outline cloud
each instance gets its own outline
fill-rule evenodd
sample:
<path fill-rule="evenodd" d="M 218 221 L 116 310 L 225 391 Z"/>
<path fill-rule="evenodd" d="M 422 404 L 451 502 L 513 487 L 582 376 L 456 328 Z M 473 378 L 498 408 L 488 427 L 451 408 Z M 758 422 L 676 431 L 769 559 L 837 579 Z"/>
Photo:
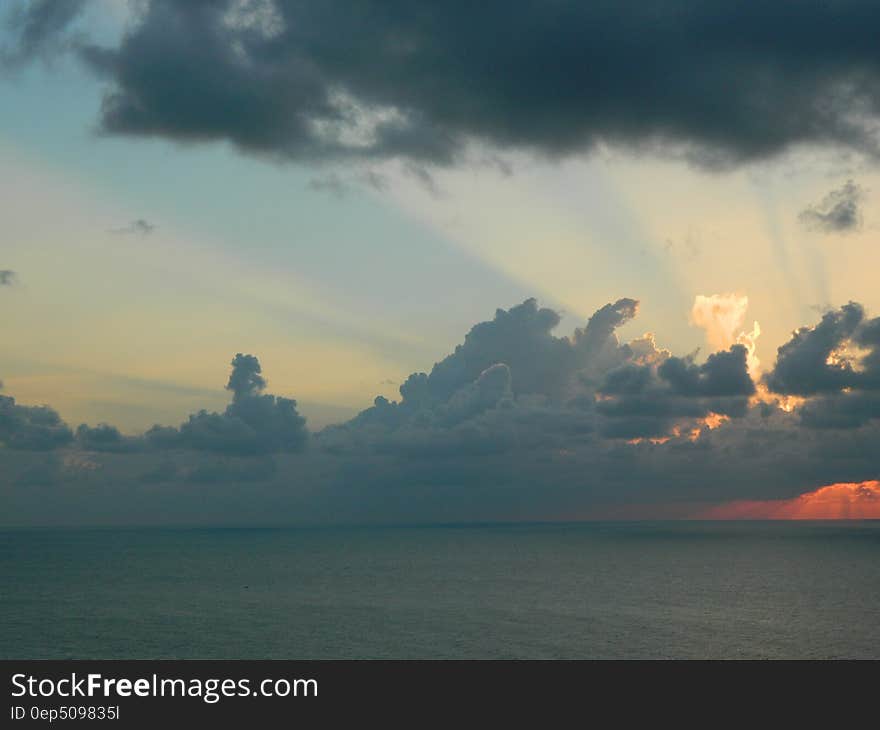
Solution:
<path fill-rule="evenodd" d="M 7 270 L 0 270 L 0 286 L 12 286 L 16 284 L 18 280 L 17 274 L 15 271 L 6 269 Z"/>
<path fill-rule="evenodd" d="M 713 353 L 704 364 L 696 364 L 692 356 L 683 358 L 667 355 L 658 359 L 654 358 L 643 364 L 629 362 L 608 372 L 599 392 L 603 397 L 596 404 L 596 410 L 607 419 L 599 425 L 603 434 L 610 438 L 664 438 L 694 429 L 699 421 L 712 415 L 738 418 L 746 414 L 750 397 L 756 392 L 747 367 L 747 349 L 741 345 L 733 345 L 730 350 Z"/>
<path fill-rule="evenodd" d="M 171 481 L 178 475 L 178 469 L 175 463 L 168 461 L 163 461 L 140 474 L 137 481 L 147 484 L 153 484 L 166 483 Z"/>
<path fill-rule="evenodd" d="M 233 393 L 233 401 L 237 402 L 249 398 L 257 397 L 267 386 L 267 381 L 261 375 L 262 371 L 259 361 L 255 356 L 238 353 L 231 362 L 232 368 L 226 389 Z"/>
<path fill-rule="evenodd" d="M 203 484 L 230 483 L 247 483 L 265 481 L 275 476 L 277 469 L 276 462 L 270 458 L 264 458 L 237 459 L 227 459 L 205 464 L 201 464 L 187 472 L 186 479 L 190 482 Z"/>
<path fill-rule="evenodd" d="M 156 228 L 154 224 L 144 219 L 136 219 L 126 226 L 118 228 L 111 229 L 111 233 L 122 235 L 136 235 L 145 236 L 154 232 Z"/>
<path fill-rule="evenodd" d="M 759 322 L 754 321 L 751 331 L 744 331 L 745 314 L 748 308 L 749 301 L 747 296 L 731 293 L 727 294 L 696 295 L 691 312 L 691 320 L 693 324 L 704 329 L 709 346 L 719 349 L 728 349 L 734 344 L 740 344 L 746 348 L 748 355 L 748 370 L 754 377 L 760 371 L 760 363 L 756 355 L 757 340 L 761 333 Z"/>
<path fill-rule="evenodd" d="M 849 342 L 864 319 L 864 310 L 861 305 L 851 302 L 838 310 L 827 312 L 816 327 L 799 327 L 788 342 L 779 347 L 775 367 L 766 377 L 766 382 L 772 391 L 788 395 L 808 396 L 826 392 L 836 392 L 855 385 L 861 377 L 850 358 L 834 358 L 835 353 L 841 353 L 843 346 Z"/>
<path fill-rule="evenodd" d="M 747 350 L 743 345 L 732 345 L 730 351 L 712 353 L 704 364 L 696 366 L 690 358 L 669 357 L 658 368 L 658 375 L 667 382 L 675 393 L 686 396 L 717 397 L 736 396 L 749 396 L 754 394 L 755 388 L 746 368 Z"/>
<path fill-rule="evenodd" d="M 869 481 L 880 471 L 880 320 L 868 318 L 855 302 L 826 313 L 818 324 L 801 328 L 784 345 L 762 384 L 780 394 L 777 401 L 758 392 L 748 366 L 748 349 L 737 341 L 698 360 L 696 354 L 678 356 L 659 346 L 651 334 L 622 342 L 618 329 L 638 314 L 637 300 L 625 298 L 600 306 L 592 317 L 568 335 L 556 334 L 560 315 L 530 299 L 473 326 L 457 347 L 427 372 L 415 372 L 402 383 L 398 401 L 381 398 L 348 422 L 309 435 L 293 401 L 265 393 L 268 386 L 257 357 L 241 353 L 234 357 L 226 386 L 232 400 L 222 413 L 198 411 L 179 427 L 156 426 L 143 436 L 126 436 L 110 425 L 80 426 L 74 437 L 51 409 L 17 406 L 10 397 L 0 403 L 0 491 L 12 507 L 6 521 L 43 524 L 103 520 L 110 522 L 304 523 L 546 519 L 586 517 L 636 505 L 661 505 L 666 512 L 741 500 L 787 500 L 830 483 Z M 794 410 L 783 410 L 783 396 L 797 398 Z"/>
<path fill-rule="evenodd" d="M 493 319 L 474 326 L 453 353 L 436 363 L 429 374 L 419 372 L 411 374 L 400 387 L 401 401 L 393 404 L 383 397 L 376 398 L 374 406 L 358 415 L 351 423 L 352 427 L 377 426 L 393 429 L 408 424 L 433 425 L 460 421 L 462 413 L 472 409 L 476 411 L 518 398 L 541 398 L 563 403 L 585 393 L 599 370 L 618 364 L 632 354 L 619 345 L 613 330 L 635 316 L 638 302 L 631 299 L 621 299 L 598 310 L 584 328 L 576 330 L 571 338 L 554 336 L 551 331 L 560 323 L 559 315 L 553 310 L 539 307 L 533 298 L 507 310 L 498 309 Z"/>
<path fill-rule="evenodd" d="M 26 3 L 17 2 L 8 13 L 6 17 L 6 26 L 16 41 L 11 45 L 0 48 L 0 64 L 9 68 L 15 68 L 40 57 L 47 59 L 68 47 L 71 41 L 67 33 L 69 26 L 80 15 L 86 4 L 86 0 L 31 0 Z"/>
<path fill-rule="evenodd" d="M 799 411 L 802 423 L 807 427 L 819 429 L 851 429 L 858 428 L 875 419 L 880 419 L 880 393 L 873 392 L 867 393 L 858 391 L 834 394 L 813 399 L 803 405 Z"/>
<path fill-rule="evenodd" d="M 808 229 L 824 233 L 848 233 L 859 229 L 862 224 L 862 214 L 860 206 L 865 194 L 864 189 L 849 179 L 842 187 L 827 194 L 819 204 L 809 206 L 799 214 L 799 219 Z"/>
<path fill-rule="evenodd" d="M 741 344 L 711 355 L 704 364 L 696 364 L 693 357 L 679 358 L 657 348 L 651 334 L 622 345 L 614 332 L 638 313 L 638 301 L 625 298 L 599 308 L 583 328 L 577 328 L 569 338 L 552 334 L 560 317 L 531 299 L 508 310 L 498 309 L 493 320 L 475 325 L 452 354 L 435 365 L 430 374 L 413 373 L 400 388 L 401 401 L 396 403 L 379 396 L 372 406 L 339 430 L 354 442 L 379 439 L 386 450 L 399 446 L 425 453 L 431 444 L 439 449 L 479 447 L 491 451 L 510 446 L 509 438 L 522 445 L 538 436 L 523 432 L 531 424 L 543 431 L 540 441 L 549 433 L 576 435 L 577 439 L 596 432 L 610 439 L 667 438 L 692 429 L 711 414 L 741 418 L 755 389 L 747 368 L 748 351 Z M 340 448 L 346 437 L 330 428 L 328 439 L 319 434 L 318 443 Z M 464 433 L 472 443 L 464 447 Z"/>
<path fill-rule="evenodd" d="M 15 480 L 16 486 L 25 487 L 31 487 L 52 486 L 63 479 L 63 470 L 60 460 L 53 456 L 48 456 L 41 462 L 29 465 L 16 475 Z"/>
<path fill-rule="evenodd" d="M 124 437 L 116 427 L 108 424 L 100 424 L 95 427 L 90 427 L 86 424 L 81 424 L 76 431 L 75 437 L 80 448 L 87 451 L 124 453 L 142 448 L 142 440 Z"/>
<path fill-rule="evenodd" d="M 756 0 L 726 6 L 706 0 L 685 3 L 669 0 L 647 4 L 561 2 L 485 3 L 464 13 L 456 4 L 388 0 L 329 4 L 316 0 L 221 0 L 210 2 L 145 1 L 116 47 L 79 41 L 78 55 L 107 82 L 99 122 L 104 133 L 196 141 L 228 141 L 247 153 L 299 162 L 403 160 L 417 167 L 458 161 L 473 140 L 499 150 L 527 150 L 555 157 L 589 152 L 600 145 L 683 155 L 696 164 L 717 168 L 772 158 L 797 145 L 830 145 L 877 157 L 876 123 L 880 104 L 880 56 L 872 33 L 880 12 L 871 0 L 811 3 L 792 14 Z M 64 29 L 74 11 L 61 3 L 37 3 L 17 22 L 21 58 L 44 46 L 51 30 Z"/>
<path fill-rule="evenodd" d="M 57 412 L 47 406 L 27 406 L 17 405 L 13 397 L 0 395 L 0 443 L 11 449 L 34 450 L 40 451 L 49 450 L 68 444 L 73 438 L 71 430 L 61 419 Z"/>
<path fill-rule="evenodd" d="M 691 313 L 692 322 L 706 331 L 707 340 L 711 346 L 718 348 L 728 348 L 736 342 L 737 332 L 742 329 L 749 301 L 747 296 L 735 294 L 714 294 L 709 296 L 696 295 Z"/>
<path fill-rule="evenodd" d="M 821 429 L 849 429 L 858 428 L 875 419 L 880 419 L 880 317 L 867 319 L 862 305 L 852 302 L 839 309 L 827 312 L 814 327 L 803 327 L 794 332 L 790 340 L 779 348 L 775 367 L 766 377 L 766 382 L 771 391 L 808 398 L 799 410 L 801 421 L 807 427 Z"/>
<path fill-rule="evenodd" d="M 179 428 L 155 426 L 144 435 L 150 446 L 161 449 L 191 449 L 236 455 L 253 455 L 302 450 L 306 444 L 308 436 L 305 426 L 305 419 L 297 412 L 295 400 L 262 393 L 268 382 L 262 377 L 260 364 L 256 356 L 238 353 L 232 361 L 232 370 L 226 388 L 233 393 L 232 401 L 222 414 L 202 410 L 192 415 Z"/>
<path fill-rule="evenodd" d="M 439 422 L 445 425 L 457 424 L 470 419 L 489 409 L 500 407 L 503 402 L 512 398 L 512 392 L 511 385 L 512 379 L 510 367 L 503 363 L 497 363 L 484 370 L 474 382 L 459 389 L 447 402 L 441 410 L 439 416 Z"/>
<path fill-rule="evenodd" d="M 308 183 L 308 188 L 313 191 L 328 193 L 338 198 L 345 197 L 350 191 L 350 185 L 337 174 L 332 173 L 311 178 Z"/>

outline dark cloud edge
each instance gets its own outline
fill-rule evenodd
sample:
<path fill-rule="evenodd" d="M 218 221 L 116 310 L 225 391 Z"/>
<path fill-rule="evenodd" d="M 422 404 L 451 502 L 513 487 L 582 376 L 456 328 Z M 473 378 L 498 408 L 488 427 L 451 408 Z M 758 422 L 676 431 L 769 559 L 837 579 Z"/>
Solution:
<path fill-rule="evenodd" d="M 794 14 L 758 0 L 725 6 L 712 2 L 666 0 L 648 5 L 573 2 L 504 4 L 490 3 L 469 10 L 465 23 L 455 5 L 391 0 L 344 4 L 279 0 L 242 12 L 234 2 L 144 2 L 115 47 L 98 46 L 77 23 L 86 2 L 55 3 L 39 0 L 10 16 L 10 26 L 18 40 L 5 50 L 7 66 L 14 67 L 54 52 L 71 50 L 107 84 L 98 120 L 103 133 L 193 142 L 228 141 L 247 154 L 306 163 L 401 160 L 411 169 L 457 163 L 472 140 L 500 150 L 527 150 L 554 157 L 590 152 L 599 144 L 684 157 L 703 168 L 720 169 L 776 157 L 799 145 L 831 146 L 860 153 L 875 161 L 880 153 L 875 127 L 880 107 L 880 54 L 873 31 L 880 20 L 880 7 L 866 0 L 808 4 Z"/>

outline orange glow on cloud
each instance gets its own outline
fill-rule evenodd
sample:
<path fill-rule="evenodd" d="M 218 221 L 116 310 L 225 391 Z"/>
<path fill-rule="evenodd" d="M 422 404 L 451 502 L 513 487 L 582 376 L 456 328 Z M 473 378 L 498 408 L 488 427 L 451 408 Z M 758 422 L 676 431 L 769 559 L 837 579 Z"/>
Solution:
<path fill-rule="evenodd" d="M 731 419 L 728 416 L 711 412 L 704 420 L 705 425 L 711 430 L 719 427 Z"/>
<path fill-rule="evenodd" d="M 805 402 L 805 398 L 802 397 L 789 395 L 790 396 L 778 396 L 776 400 L 782 410 L 788 413 L 790 413 Z"/>
<path fill-rule="evenodd" d="M 749 301 L 747 295 L 727 294 L 697 295 L 692 306 L 691 317 L 693 324 L 704 329 L 709 344 L 716 349 L 727 349 L 737 341 L 737 331 L 742 328 Z"/>
<path fill-rule="evenodd" d="M 706 417 L 697 421 L 697 425 L 684 432 L 682 425 L 674 425 L 669 436 L 655 437 L 638 437 L 627 440 L 626 444 L 635 445 L 649 443 L 655 445 L 662 445 L 674 439 L 679 439 L 685 437 L 689 441 L 694 442 L 698 440 L 703 432 L 703 427 L 713 430 L 719 427 L 730 420 L 728 416 L 711 412 Z"/>
<path fill-rule="evenodd" d="M 761 333 L 760 324 L 755 320 L 751 331 L 742 331 L 749 302 L 748 296 L 731 293 L 726 294 L 696 295 L 691 312 L 691 323 L 705 330 L 708 343 L 715 349 L 725 350 L 736 344 L 743 345 L 747 351 L 747 364 L 750 375 L 756 380 L 760 375 L 760 362 L 756 354 L 757 341 Z"/>
<path fill-rule="evenodd" d="M 687 435 L 687 439 L 692 442 L 697 442 L 703 433 L 703 429 L 706 428 L 711 431 L 721 426 L 730 420 L 728 416 L 721 414 L 710 412 L 706 417 L 698 421 L 698 425 L 690 429 Z M 678 432 L 676 436 L 681 435 Z"/>
<path fill-rule="evenodd" d="M 856 483 L 835 483 L 787 500 L 747 500 L 732 502 L 711 508 L 700 514 L 698 518 L 728 520 L 745 519 L 812 520 L 880 519 L 880 481 L 873 480 Z"/>
<path fill-rule="evenodd" d="M 771 393 L 763 382 L 756 382 L 756 392 L 751 399 L 751 404 L 754 405 L 761 402 L 776 405 L 786 413 L 790 413 L 803 404 L 806 399 L 802 397 L 790 395 L 783 395 Z"/>
<path fill-rule="evenodd" d="M 675 432 L 674 436 L 666 437 L 647 437 L 649 438 L 641 437 L 633 438 L 626 441 L 627 444 L 632 445 L 636 445 L 644 443 L 649 443 L 655 445 L 661 445 L 670 441 L 673 437 L 677 438 L 680 434 Z"/>

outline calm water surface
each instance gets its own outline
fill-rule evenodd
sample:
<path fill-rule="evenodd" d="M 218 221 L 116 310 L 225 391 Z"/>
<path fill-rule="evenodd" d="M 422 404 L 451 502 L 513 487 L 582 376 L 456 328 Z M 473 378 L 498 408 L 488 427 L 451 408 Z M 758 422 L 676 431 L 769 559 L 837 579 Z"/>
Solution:
<path fill-rule="evenodd" d="M 880 658 L 880 523 L 665 523 L 654 523 L 405 528 L 251 529 L 11 530 L 0 533 L 0 658 Z"/>

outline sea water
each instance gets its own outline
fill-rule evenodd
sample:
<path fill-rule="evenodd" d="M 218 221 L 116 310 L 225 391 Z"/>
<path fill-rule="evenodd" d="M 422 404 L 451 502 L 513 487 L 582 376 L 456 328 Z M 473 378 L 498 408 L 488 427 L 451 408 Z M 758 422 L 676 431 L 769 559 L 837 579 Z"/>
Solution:
<path fill-rule="evenodd" d="M 0 531 L 0 658 L 880 658 L 880 522 L 640 522 L 481 526 L 265 529 L 52 529 Z"/>

